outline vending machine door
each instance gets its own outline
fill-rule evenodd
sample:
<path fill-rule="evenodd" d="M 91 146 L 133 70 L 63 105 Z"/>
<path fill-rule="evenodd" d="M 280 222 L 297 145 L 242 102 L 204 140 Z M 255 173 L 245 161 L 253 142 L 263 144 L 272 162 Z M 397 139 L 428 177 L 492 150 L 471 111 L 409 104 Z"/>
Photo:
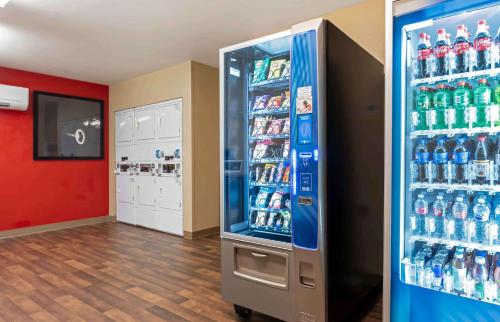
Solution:
<path fill-rule="evenodd" d="M 500 89 L 498 78 L 500 71 L 498 39 L 497 31 L 500 23 L 500 1 L 445 1 L 438 4 L 396 17 L 394 21 L 393 125 L 392 235 L 391 318 L 398 321 L 500 320 L 500 301 L 497 290 L 498 280 L 495 275 L 500 249 L 495 212 L 500 200 L 500 189 L 496 156 L 500 131 L 499 110 L 500 96 L 496 97 L 495 92 Z"/>

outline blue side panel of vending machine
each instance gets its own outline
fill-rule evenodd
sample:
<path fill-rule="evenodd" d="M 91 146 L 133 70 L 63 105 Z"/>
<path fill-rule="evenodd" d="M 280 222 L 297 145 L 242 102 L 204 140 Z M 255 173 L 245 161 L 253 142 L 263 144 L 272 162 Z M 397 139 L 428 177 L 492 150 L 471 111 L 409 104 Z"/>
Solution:
<path fill-rule="evenodd" d="M 291 61 L 292 65 L 291 72 L 291 123 L 292 183 L 292 192 L 291 196 L 292 210 L 292 240 L 295 247 L 314 250 L 318 249 L 318 211 L 319 207 L 318 192 L 318 116 L 317 43 L 317 32 L 313 30 L 292 36 L 292 44 Z"/>
<path fill-rule="evenodd" d="M 401 138 L 405 135 L 401 124 L 405 111 L 401 105 L 402 91 L 401 85 L 404 72 L 401 68 L 402 64 L 402 42 L 403 32 L 402 28 L 406 25 L 465 12 L 494 4 L 500 5 L 500 1 L 470 0 L 453 0 L 440 3 L 412 13 L 394 18 L 393 75 L 393 85 L 392 134 L 393 139 L 392 152 L 392 181 L 391 252 L 391 321 L 403 322 L 407 321 L 418 322 L 427 322 L 474 321 L 483 322 L 500 321 L 500 311 L 499 306 L 427 289 L 402 283 L 399 278 L 400 266 L 400 242 L 401 238 L 400 223 L 401 218 L 399 211 L 403 197 L 400 189 L 402 164 L 401 155 Z"/>

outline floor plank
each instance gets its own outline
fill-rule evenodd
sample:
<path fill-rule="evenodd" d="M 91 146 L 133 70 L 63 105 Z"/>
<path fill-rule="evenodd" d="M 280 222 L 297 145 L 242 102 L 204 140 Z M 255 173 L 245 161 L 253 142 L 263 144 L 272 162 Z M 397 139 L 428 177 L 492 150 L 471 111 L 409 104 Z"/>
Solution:
<path fill-rule="evenodd" d="M 191 240 L 119 223 L 106 223 L 9 239 L 0 240 L 0 302 L 0 321 L 118 321 L 122 322 L 137 321 L 243 321 L 236 316 L 230 303 L 225 302 L 220 295 L 220 242 L 217 236 Z M 380 300 L 372 311 L 365 317 L 364 322 L 382 321 L 382 304 Z M 257 322 L 277 322 L 277 320 L 255 312 L 248 321 Z"/>

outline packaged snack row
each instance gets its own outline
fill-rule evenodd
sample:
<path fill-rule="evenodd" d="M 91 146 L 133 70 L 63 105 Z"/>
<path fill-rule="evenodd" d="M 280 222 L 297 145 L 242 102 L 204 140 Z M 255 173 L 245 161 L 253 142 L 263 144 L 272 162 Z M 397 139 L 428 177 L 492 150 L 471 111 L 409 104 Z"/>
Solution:
<path fill-rule="evenodd" d="M 279 95 L 272 96 L 267 94 L 255 96 L 252 107 L 253 112 L 256 112 L 264 110 L 271 110 L 285 107 L 289 107 L 290 103 L 290 91 L 285 91 Z"/>
<path fill-rule="evenodd" d="M 270 135 L 289 134 L 290 130 L 290 122 L 289 118 L 279 118 L 268 116 L 261 116 L 255 118 L 253 127 L 251 131 L 251 136 L 253 137 L 261 135 Z"/>
<path fill-rule="evenodd" d="M 289 211 L 277 212 L 257 211 L 253 211 L 251 217 L 251 224 L 258 228 L 271 229 L 275 231 L 280 231 L 289 232 L 291 227 L 291 214 Z"/>
<path fill-rule="evenodd" d="M 287 184 L 289 181 L 290 169 L 290 165 L 286 162 L 282 162 L 277 165 L 272 163 L 265 164 L 264 166 L 256 166 L 254 172 L 254 182 L 264 184 L 267 183 L 280 183 Z"/>
<path fill-rule="evenodd" d="M 283 58 L 269 59 L 271 58 L 263 58 L 265 59 L 256 60 L 254 63 L 254 67 L 252 81 L 251 83 L 253 84 L 261 82 L 268 80 L 275 80 L 287 77 L 289 77 L 290 73 L 290 60 Z"/>
<path fill-rule="evenodd" d="M 285 158 L 289 158 L 290 143 L 289 139 L 279 142 L 269 139 L 265 139 L 267 140 L 263 140 L 256 142 L 254 150 L 250 149 L 250 154 L 254 160 L 259 160 L 267 158 L 278 159 Z"/>

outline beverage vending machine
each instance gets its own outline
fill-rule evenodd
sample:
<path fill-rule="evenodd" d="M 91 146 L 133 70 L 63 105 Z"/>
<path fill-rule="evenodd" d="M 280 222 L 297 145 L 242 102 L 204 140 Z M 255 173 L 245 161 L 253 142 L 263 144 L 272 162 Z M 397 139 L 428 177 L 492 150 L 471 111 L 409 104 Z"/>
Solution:
<path fill-rule="evenodd" d="M 392 196 L 391 319 L 395 321 L 500 321 L 500 99 L 500 1 L 430 1 L 435 4 L 422 7 L 422 2 L 406 2 L 404 12 L 396 5 L 393 31 L 392 128 Z"/>
<path fill-rule="evenodd" d="M 222 49 L 220 53 L 221 101 L 221 227 L 222 249 L 222 293 L 225 300 L 235 304 L 235 312 L 246 317 L 254 310 L 288 321 L 343 321 L 359 315 L 380 292 L 382 276 L 383 165 L 383 65 L 331 23 L 319 19 L 293 26 L 290 30 Z"/>

